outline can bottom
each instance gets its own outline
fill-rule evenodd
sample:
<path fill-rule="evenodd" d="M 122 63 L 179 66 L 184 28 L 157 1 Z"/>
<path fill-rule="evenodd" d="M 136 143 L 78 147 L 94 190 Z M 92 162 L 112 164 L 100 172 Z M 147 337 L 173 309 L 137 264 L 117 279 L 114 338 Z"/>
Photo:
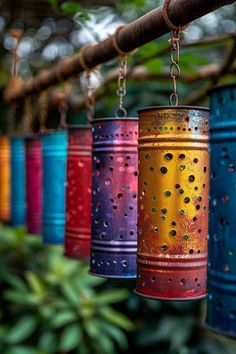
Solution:
<path fill-rule="evenodd" d="M 136 275 L 122 275 L 124 276 L 120 275 L 121 276 L 117 275 L 113 275 L 109 274 L 109 275 L 104 274 L 100 274 L 92 272 L 93 271 L 88 271 L 88 274 L 94 276 L 105 278 L 116 279 L 135 279 L 136 277 Z"/>
<path fill-rule="evenodd" d="M 90 256 L 80 255 L 82 256 L 77 255 L 73 253 L 73 254 L 65 252 L 62 254 L 67 258 L 69 258 L 73 260 L 82 261 L 88 261 L 90 260 Z"/>
<path fill-rule="evenodd" d="M 138 291 L 139 290 L 134 289 L 134 293 L 148 299 L 156 300 L 171 301 L 179 302 L 190 301 L 194 301 L 199 300 L 205 298 L 206 298 L 207 294 L 205 294 L 193 297 L 189 297 L 179 298 L 174 297 L 172 298 L 168 297 L 164 297 L 158 296 L 147 295 Z"/>
<path fill-rule="evenodd" d="M 231 332 L 224 331 L 217 328 L 213 327 L 210 325 L 205 321 L 204 323 L 203 321 L 203 326 L 207 329 L 212 331 L 216 333 L 216 334 L 220 334 L 224 336 L 226 336 L 230 338 L 235 339 L 236 337 L 236 331 L 235 333 Z"/>

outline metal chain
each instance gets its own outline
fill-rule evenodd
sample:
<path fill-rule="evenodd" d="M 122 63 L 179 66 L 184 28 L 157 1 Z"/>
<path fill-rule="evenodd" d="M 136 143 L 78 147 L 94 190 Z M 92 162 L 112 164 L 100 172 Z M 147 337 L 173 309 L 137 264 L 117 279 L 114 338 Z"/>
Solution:
<path fill-rule="evenodd" d="M 178 100 L 177 87 L 177 80 L 180 75 L 179 58 L 179 31 L 174 31 L 173 30 L 171 39 L 169 41 L 171 46 L 170 59 L 171 63 L 170 66 L 170 75 L 172 79 L 173 85 L 173 91 L 170 96 L 169 100 L 171 106 L 178 106 L 179 98 Z"/>
<path fill-rule="evenodd" d="M 92 83 L 91 76 L 91 71 L 88 71 L 87 70 L 85 80 L 86 78 L 87 95 L 86 99 L 87 115 L 87 119 L 90 124 L 93 119 L 94 117 L 94 115 L 95 97 L 94 96 L 95 87 Z"/>
<path fill-rule="evenodd" d="M 118 108 L 115 113 L 116 117 L 127 117 L 127 112 L 124 106 L 124 98 L 126 94 L 126 85 L 127 65 L 127 57 L 125 56 L 121 56 L 120 59 L 119 67 L 118 82 L 117 95 L 119 98 L 119 104 Z"/>
<path fill-rule="evenodd" d="M 67 93 L 63 92 L 58 108 L 58 109 L 60 116 L 60 128 L 65 129 L 66 129 L 67 125 L 67 124 L 66 120 L 69 106 L 68 105 L 66 94 Z"/>
<path fill-rule="evenodd" d="M 48 109 L 48 92 L 45 90 L 40 93 L 39 100 L 39 116 L 40 132 L 44 132 L 46 129 L 46 121 Z"/>
<path fill-rule="evenodd" d="M 23 122 L 23 129 L 24 133 L 31 133 L 32 131 L 31 127 L 33 118 L 33 115 L 31 102 L 31 98 L 30 96 L 26 98 L 25 97 L 24 105 Z"/>

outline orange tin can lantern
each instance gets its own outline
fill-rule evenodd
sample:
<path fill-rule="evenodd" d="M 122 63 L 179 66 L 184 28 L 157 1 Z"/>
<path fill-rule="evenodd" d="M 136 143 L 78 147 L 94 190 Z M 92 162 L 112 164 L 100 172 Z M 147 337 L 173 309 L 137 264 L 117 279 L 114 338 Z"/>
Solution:
<path fill-rule="evenodd" d="M 1 137 L 0 138 L 0 220 L 4 222 L 8 222 L 10 218 L 10 141 L 8 137 L 7 136 L 3 136 Z"/>
<path fill-rule="evenodd" d="M 180 106 L 176 107 L 165 106 L 139 109 L 139 171 L 138 234 L 137 281 L 136 293 L 150 298 L 168 300 L 189 300 L 198 299 L 205 296 L 206 292 L 207 240 L 208 228 L 208 200 L 209 178 L 208 127 L 208 109 L 196 107 Z"/>

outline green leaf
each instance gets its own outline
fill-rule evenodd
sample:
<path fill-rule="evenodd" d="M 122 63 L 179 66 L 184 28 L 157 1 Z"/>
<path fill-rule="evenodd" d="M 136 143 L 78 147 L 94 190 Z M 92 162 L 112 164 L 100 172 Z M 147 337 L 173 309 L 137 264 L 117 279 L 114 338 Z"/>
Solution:
<path fill-rule="evenodd" d="M 161 73 L 164 67 L 164 65 L 163 60 L 159 58 L 154 58 L 156 59 L 149 60 L 145 65 L 145 66 L 148 71 L 148 72 L 153 73 Z"/>
<path fill-rule="evenodd" d="M 24 346 L 16 346 L 14 347 L 9 349 L 5 352 L 3 353 L 6 354 L 40 354 L 40 352 L 36 349 L 32 347 Z"/>
<path fill-rule="evenodd" d="M 7 342 L 12 344 L 21 342 L 28 338 L 34 331 L 36 329 L 37 323 L 36 318 L 35 318 L 31 316 L 24 316 L 11 327 L 10 328 L 7 334 L 6 340 Z"/>
<path fill-rule="evenodd" d="M 65 330 L 63 332 L 60 343 L 60 350 L 62 351 L 66 351 L 66 352 L 76 348 L 78 346 L 81 339 L 82 333 L 81 329 L 77 324 L 73 324 L 68 326 L 67 326 Z"/>
<path fill-rule="evenodd" d="M 73 15 L 77 13 L 78 12 L 80 12 L 81 8 L 81 6 L 75 1 L 66 1 L 68 2 L 64 2 L 61 6 L 61 7 L 63 14 L 68 15 Z"/>
<path fill-rule="evenodd" d="M 53 8 L 59 7 L 58 6 L 58 0 L 48 0 L 48 1 Z"/>
<path fill-rule="evenodd" d="M 70 302 L 72 304 L 77 307 L 81 306 L 80 305 L 80 300 L 78 294 L 74 288 L 72 284 L 67 281 L 63 281 L 62 285 L 61 283 L 61 288 L 63 293 L 65 296 Z"/>
<path fill-rule="evenodd" d="M 26 278 L 30 286 L 30 287 L 33 291 L 35 293 L 39 295 L 41 295 L 45 292 L 43 284 L 41 280 L 35 273 L 28 271 L 26 274 Z"/>
<path fill-rule="evenodd" d="M 134 325 L 127 317 L 110 307 L 105 307 L 107 308 L 103 308 L 99 311 L 102 317 L 111 323 L 115 325 L 128 331 L 129 331 L 134 329 Z"/>
<path fill-rule="evenodd" d="M 44 333 L 43 333 L 40 338 L 38 344 L 39 348 L 43 350 L 45 350 L 46 353 L 56 353 L 57 351 L 57 346 L 58 340 L 56 336 L 53 332 L 48 331 Z"/>
<path fill-rule="evenodd" d="M 109 324 L 102 320 L 98 320 L 97 323 L 100 329 L 100 331 L 110 337 L 115 341 L 116 341 L 120 348 L 121 348 L 124 350 L 128 349 L 128 342 L 126 337 L 122 330 L 110 324 Z"/>
<path fill-rule="evenodd" d="M 110 290 L 104 291 L 100 294 L 97 294 L 93 301 L 97 304 L 99 305 L 103 305 L 114 303 L 116 303 L 124 300 L 128 297 L 129 293 L 130 292 L 125 289 L 117 289 L 113 290 Z"/>
<path fill-rule="evenodd" d="M 74 321 L 76 321 L 77 318 L 76 313 L 75 313 L 71 311 L 66 311 L 56 314 L 52 320 L 51 325 L 52 327 L 57 328 L 65 325 Z"/>

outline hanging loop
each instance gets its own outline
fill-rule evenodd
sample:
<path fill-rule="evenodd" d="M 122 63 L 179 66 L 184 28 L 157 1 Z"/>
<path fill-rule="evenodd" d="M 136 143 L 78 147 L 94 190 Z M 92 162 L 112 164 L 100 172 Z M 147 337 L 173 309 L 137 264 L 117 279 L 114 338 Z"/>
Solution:
<path fill-rule="evenodd" d="M 167 25 L 172 32 L 172 35 L 170 40 L 169 40 L 171 48 L 170 55 L 170 76 L 172 80 L 173 91 L 170 96 L 169 101 L 171 106 L 178 106 L 179 98 L 178 100 L 177 87 L 177 79 L 178 79 L 180 75 L 179 58 L 180 54 L 179 47 L 179 37 L 180 33 L 184 31 L 184 29 L 188 26 L 177 26 L 173 24 L 169 17 L 168 12 L 168 11 L 170 0 L 166 0 L 164 1 L 163 10 L 163 17 Z"/>
<path fill-rule="evenodd" d="M 87 120 L 90 124 L 93 119 L 94 115 L 95 97 L 94 96 L 95 87 L 92 82 L 92 72 L 94 68 L 89 67 L 85 61 L 84 54 L 85 49 L 89 47 L 94 46 L 89 44 L 83 47 L 80 51 L 80 55 L 79 60 L 81 66 L 84 70 L 86 73 L 85 79 L 86 81 L 87 94 L 86 98 L 87 116 Z"/>
<path fill-rule="evenodd" d="M 68 105 L 66 92 L 61 92 L 60 100 L 59 102 L 58 109 L 60 117 L 60 122 L 59 127 L 62 129 L 66 129 L 67 127 L 67 121 L 66 121 L 68 110 Z"/>
<path fill-rule="evenodd" d="M 124 98 L 126 94 L 126 85 L 127 65 L 127 57 L 125 56 L 121 56 L 123 57 L 120 57 L 119 67 L 119 71 L 117 85 L 118 85 L 117 90 L 116 92 L 119 99 L 119 104 L 118 108 L 115 113 L 115 116 L 118 117 L 127 117 L 127 112 L 124 106 Z"/>

